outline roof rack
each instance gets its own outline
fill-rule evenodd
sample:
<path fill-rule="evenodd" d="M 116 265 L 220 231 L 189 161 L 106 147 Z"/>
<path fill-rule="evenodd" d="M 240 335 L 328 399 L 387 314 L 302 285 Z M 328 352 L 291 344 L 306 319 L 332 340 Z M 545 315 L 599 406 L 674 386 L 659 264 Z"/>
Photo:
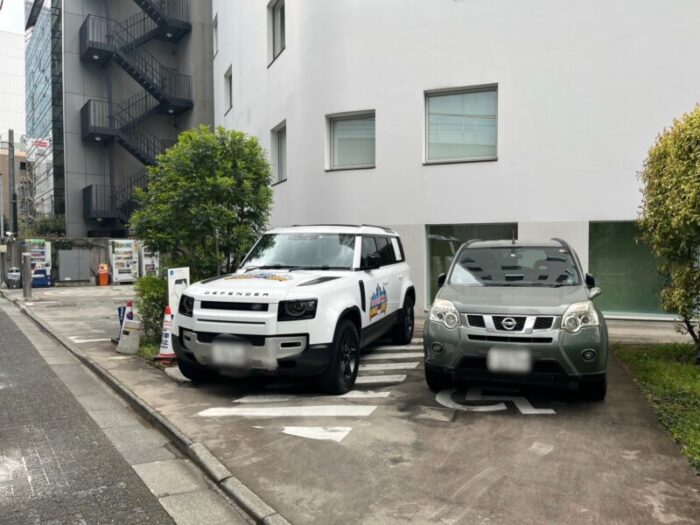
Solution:
<path fill-rule="evenodd" d="M 365 227 L 371 227 L 381 229 L 389 233 L 396 233 L 395 230 L 392 229 L 387 227 L 375 225 L 367 224 L 363 224 L 360 226 Z"/>

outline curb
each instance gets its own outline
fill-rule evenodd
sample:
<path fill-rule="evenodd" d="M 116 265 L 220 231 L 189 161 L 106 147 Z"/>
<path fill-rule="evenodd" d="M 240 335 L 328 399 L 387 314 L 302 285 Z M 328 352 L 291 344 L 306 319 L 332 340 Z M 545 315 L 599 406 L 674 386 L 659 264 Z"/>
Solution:
<path fill-rule="evenodd" d="M 93 372 L 121 397 L 138 413 L 168 438 L 177 448 L 182 453 L 196 464 L 214 484 L 245 512 L 258 523 L 266 525 L 292 525 L 288 521 L 233 475 L 202 443 L 194 442 L 99 364 L 94 361 L 72 342 L 53 330 L 47 323 L 35 314 L 19 300 L 8 296 L 4 291 L 0 289 L 0 296 L 12 303 L 25 315 Z"/>

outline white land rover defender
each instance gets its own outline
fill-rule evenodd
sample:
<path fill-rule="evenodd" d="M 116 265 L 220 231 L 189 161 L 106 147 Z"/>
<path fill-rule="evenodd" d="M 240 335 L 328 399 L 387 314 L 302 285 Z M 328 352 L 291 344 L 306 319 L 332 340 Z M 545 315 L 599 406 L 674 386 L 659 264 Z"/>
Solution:
<path fill-rule="evenodd" d="M 372 226 L 319 225 L 275 229 L 264 234 L 251 250 L 236 273 L 202 281 L 187 288 L 181 298 L 173 334 L 173 344 L 182 374 L 195 382 L 204 381 L 222 372 L 236 376 L 259 374 L 294 376 L 317 376 L 323 391 L 340 395 L 352 389 L 357 375 L 361 348 L 387 334 L 398 344 L 409 344 L 413 335 L 415 294 L 399 235 L 391 229 Z"/>

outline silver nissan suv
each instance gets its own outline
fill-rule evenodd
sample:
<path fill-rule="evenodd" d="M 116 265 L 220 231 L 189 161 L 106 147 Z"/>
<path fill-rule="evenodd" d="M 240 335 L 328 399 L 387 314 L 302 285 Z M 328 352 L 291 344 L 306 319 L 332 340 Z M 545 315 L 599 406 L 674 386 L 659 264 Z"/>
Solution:
<path fill-rule="evenodd" d="M 470 241 L 461 246 L 448 272 L 438 278 L 439 291 L 430 311 L 424 332 L 425 373 L 428 386 L 435 391 L 445 389 L 457 378 L 471 382 L 492 382 L 577 385 L 582 396 L 591 400 L 605 399 L 607 388 L 606 376 L 608 353 L 608 335 L 604 317 L 593 301 L 601 292 L 591 275 L 583 273 L 578 257 L 572 248 L 563 240 L 554 239 L 543 242 L 499 241 Z"/>

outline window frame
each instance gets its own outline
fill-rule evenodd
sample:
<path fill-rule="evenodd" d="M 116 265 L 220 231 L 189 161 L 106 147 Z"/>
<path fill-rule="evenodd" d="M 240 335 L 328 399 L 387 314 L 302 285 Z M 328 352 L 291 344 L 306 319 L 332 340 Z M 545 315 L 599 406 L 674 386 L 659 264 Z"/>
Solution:
<path fill-rule="evenodd" d="M 224 112 L 224 115 L 228 114 L 228 112 L 232 110 L 233 106 L 233 84 L 232 69 L 232 65 L 230 65 L 224 74 L 224 99 L 227 106 Z"/>
<path fill-rule="evenodd" d="M 212 23 L 212 35 L 213 51 L 212 58 L 215 58 L 217 56 L 219 48 L 218 41 L 219 34 L 218 33 L 218 12 L 214 17 Z"/>
<path fill-rule="evenodd" d="M 376 122 L 376 109 L 366 110 L 326 115 L 327 141 L 326 153 L 327 157 L 325 171 L 329 172 L 334 171 L 356 170 L 367 169 L 375 169 L 377 164 L 376 159 L 376 147 L 377 143 Z M 374 123 L 374 162 L 371 164 L 359 164 L 344 166 L 334 166 L 335 152 L 334 129 L 334 123 L 340 121 L 356 120 L 371 116 Z"/>
<path fill-rule="evenodd" d="M 424 154 L 423 165 L 433 165 L 463 163 L 480 162 L 493 162 L 498 160 L 499 115 L 499 85 L 496 83 L 454 88 L 443 88 L 424 91 L 424 142 L 423 140 Z M 468 158 L 438 159 L 432 160 L 429 158 L 430 150 L 430 125 L 429 100 L 431 97 L 488 92 L 494 91 L 496 95 L 496 131 L 495 152 L 494 156 Z"/>
<path fill-rule="evenodd" d="M 268 4 L 268 69 L 286 49 L 286 5 L 285 0 L 271 0 Z M 278 51 L 276 50 L 275 23 L 275 12 L 281 12 L 281 29 L 280 33 L 281 39 L 281 47 Z"/>
<path fill-rule="evenodd" d="M 287 158 L 287 125 L 285 119 L 271 130 L 271 148 L 275 179 L 272 186 L 288 181 Z M 284 143 L 285 147 L 284 156 L 284 178 L 280 178 L 280 172 L 279 168 L 280 164 L 280 146 L 279 135 L 282 131 L 284 134 Z"/>

